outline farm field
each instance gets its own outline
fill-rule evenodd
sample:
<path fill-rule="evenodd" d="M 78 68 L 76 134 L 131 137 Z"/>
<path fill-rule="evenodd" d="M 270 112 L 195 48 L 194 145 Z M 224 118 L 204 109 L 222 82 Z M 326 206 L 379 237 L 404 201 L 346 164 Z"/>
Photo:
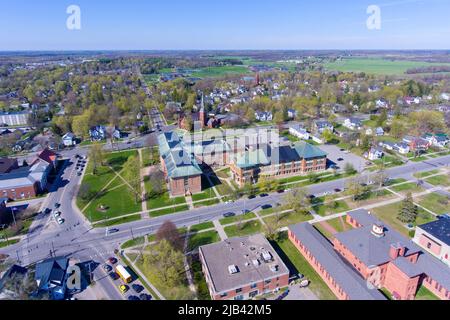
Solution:
<path fill-rule="evenodd" d="M 395 61 L 377 58 L 352 58 L 325 64 L 325 69 L 346 72 L 363 72 L 373 74 L 379 74 L 394 75 L 405 74 L 408 69 L 431 66 L 450 65 L 450 64 L 437 64 L 425 62 L 411 61 L 401 61 L 399 60 Z"/>

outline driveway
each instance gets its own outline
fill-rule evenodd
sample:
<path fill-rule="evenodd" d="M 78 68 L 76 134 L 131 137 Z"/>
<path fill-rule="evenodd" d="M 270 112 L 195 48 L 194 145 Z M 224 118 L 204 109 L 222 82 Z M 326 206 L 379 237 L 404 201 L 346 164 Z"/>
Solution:
<path fill-rule="evenodd" d="M 319 300 L 317 296 L 308 288 L 302 288 L 301 289 L 299 285 L 293 285 L 295 286 L 290 286 L 289 289 L 290 291 L 288 295 L 284 300 L 296 300 L 294 301 L 303 300 Z"/>
<path fill-rule="evenodd" d="M 334 145 L 322 145 L 318 147 L 327 153 L 328 153 L 328 157 L 330 165 L 336 164 L 342 170 L 347 162 L 353 165 L 355 169 L 359 172 L 363 171 L 365 167 L 365 163 L 367 160 L 359 156 L 352 153 L 346 153 L 338 147 Z M 339 159 L 343 159 L 340 162 Z"/>

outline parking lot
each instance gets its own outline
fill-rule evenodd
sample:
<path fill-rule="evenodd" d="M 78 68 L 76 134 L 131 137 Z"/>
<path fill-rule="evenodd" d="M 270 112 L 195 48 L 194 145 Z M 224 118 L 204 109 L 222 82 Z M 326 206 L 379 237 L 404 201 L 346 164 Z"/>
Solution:
<path fill-rule="evenodd" d="M 335 164 L 339 169 L 343 169 L 346 163 L 351 163 L 358 172 L 362 172 L 364 170 L 367 160 L 352 153 L 348 153 L 344 150 L 342 150 L 338 147 L 334 145 L 321 145 L 319 148 L 323 150 L 324 152 L 328 153 L 328 158 L 331 165 Z"/>

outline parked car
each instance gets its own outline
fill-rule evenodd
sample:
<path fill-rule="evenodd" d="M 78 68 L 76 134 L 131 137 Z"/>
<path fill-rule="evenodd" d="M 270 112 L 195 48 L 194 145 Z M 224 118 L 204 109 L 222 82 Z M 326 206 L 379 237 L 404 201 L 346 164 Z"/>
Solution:
<path fill-rule="evenodd" d="M 61 207 L 61 204 L 59 203 L 55 203 L 55 208 L 57 209 Z"/>
<path fill-rule="evenodd" d="M 56 210 L 53 212 L 53 214 L 55 218 L 59 218 L 61 216 L 61 212 Z"/>
<path fill-rule="evenodd" d="M 120 277 L 116 272 L 111 272 L 109 275 L 112 280 L 115 281 L 121 278 Z"/>
<path fill-rule="evenodd" d="M 122 294 L 124 294 L 129 291 L 129 287 L 127 285 L 123 285 L 123 284 L 119 286 L 119 289 Z"/>
<path fill-rule="evenodd" d="M 268 195 L 270 194 L 262 193 L 264 194 L 260 194 L 261 199 L 262 198 L 270 196 Z"/>
<path fill-rule="evenodd" d="M 64 224 L 65 220 L 63 218 L 59 217 L 57 219 L 58 224 L 60 225 Z"/>
<path fill-rule="evenodd" d="M 134 284 L 133 283 L 132 288 L 136 293 L 141 293 L 144 289 L 144 287 L 140 285 L 136 284 Z"/>
<path fill-rule="evenodd" d="M 247 197 L 249 198 L 247 199 L 251 199 L 249 200 L 254 199 L 256 198 L 256 195 L 251 195 Z"/>
<path fill-rule="evenodd" d="M 141 299 L 139 300 L 148 301 L 152 300 L 152 296 L 148 294 L 144 293 L 142 294 L 140 294 L 139 298 Z"/>
<path fill-rule="evenodd" d="M 108 260 L 109 263 L 113 265 L 117 263 L 118 262 L 116 258 L 112 257 L 111 256 Z"/>
<path fill-rule="evenodd" d="M 141 299 L 139 297 L 135 296 L 131 295 L 133 296 L 129 296 L 128 299 L 130 301 L 138 301 Z"/>
<path fill-rule="evenodd" d="M 106 264 L 104 264 L 103 267 L 104 270 L 108 273 L 112 271 L 112 267 L 110 265 Z"/>
<path fill-rule="evenodd" d="M 223 214 L 223 217 L 227 218 L 234 217 L 236 214 L 232 212 L 228 212 L 228 213 Z"/>

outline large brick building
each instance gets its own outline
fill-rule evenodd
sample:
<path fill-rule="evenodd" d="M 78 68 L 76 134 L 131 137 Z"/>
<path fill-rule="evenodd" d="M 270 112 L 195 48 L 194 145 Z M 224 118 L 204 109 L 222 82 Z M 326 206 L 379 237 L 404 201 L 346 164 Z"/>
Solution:
<path fill-rule="evenodd" d="M 399 300 L 413 300 L 422 285 L 443 300 L 450 300 L 450 269 L 443 263 L 431 255 L 425 252 L 412 241 L 381 222 L 366 210 L 356 210 L 347 214 L 346 222 L 352 226 L 352 230 L 336 234 L 332 246 L 323 238 L 319 239 L 317 230 L 306 224 L 302 224 L 290 227 L 289 236 L 292 242 L 320 275 L 339 299 L 367 299 L 362 286 L 357 284 L 363 279 L 372 286 L 379 289 L 384 288 L 391 293 L 393 298 Z M 355 278 L 356 273 L 359 277 Z"/>
<path fill-rule="evenodd" d="M 183 142 L 175 132 L 169 132 L 158 135 L 158 140 L 161 162 L 161 166 L 165 176 L 171 196 L 180 196 L 196 194 L 202 192 L 202 171 L 195 157 L 185 146 Z"/>
<path fill-rule="evenodd" d="M 261 176 L 281 178 L 286 177 L 319 172 L 326 170 L 327 164 L 327 154 L 320 149 L 305 142 L 299 142 L 292 146 L 274 146 L 269 144 L 261 145 L 248 151 L 237 153 L 234 160 L 230 166 L 233 178 L 239 186 L 243 187 L 246 183 L 255 184 Z"/>
<path fill-rule="evenodd" d="M 9 167 L 9 170 L 3 170 L 0 174 L 0 197 L 15 200 L 27 199 L 32 198 L 45 191 L 47 187 L 47 178 L 51 171 L 55 168 L 56 158 L 56 154 L 46 148 L 43 152 L 29 160 L 29 164 L 21 167 L 17 166 L 17 161 L 12 160 L 6 161 L 2 159 L 4 168 Z M 4 165 L 7 161 L 8 165 Z"/>
<path fill-rule="evenodd" d="M 263 235 L 253 235 L 255 236 L 233 238 L 221 242 L 203 246 L 199 248 L 199 253 L 203 271 L 211 296 L 213 300 L 242 300 L 251 299 L 264 294 L 276 292 L 280 289 L 288 286 L 289 282 L 289 271 L 286 266 L 267 240 Z"/>

